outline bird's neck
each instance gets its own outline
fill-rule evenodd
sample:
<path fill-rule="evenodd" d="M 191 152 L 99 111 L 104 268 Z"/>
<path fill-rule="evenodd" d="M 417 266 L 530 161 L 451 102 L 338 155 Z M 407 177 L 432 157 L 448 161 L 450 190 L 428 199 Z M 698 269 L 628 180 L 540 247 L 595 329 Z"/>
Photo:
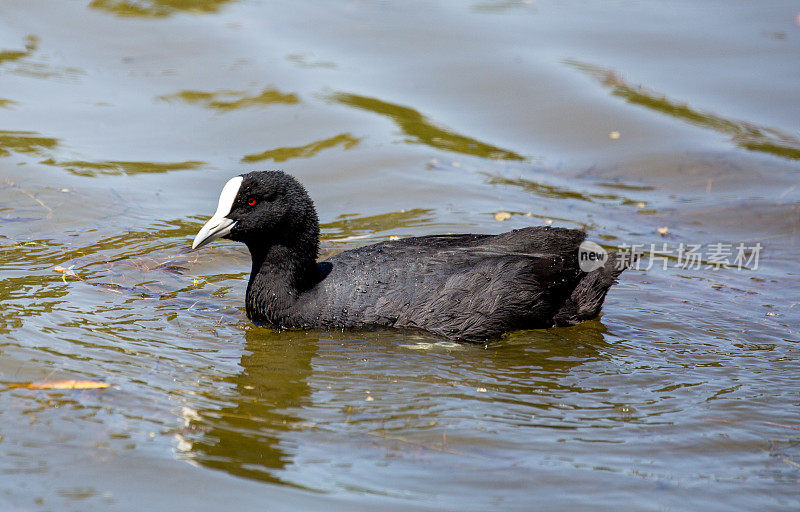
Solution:
<path fill-rule="evenodd" d="M 274 244 L 264 247 L 250 248 L 252 260 L 252 268 L 246 294 L 246 308 L 248 317 L 257 322 L 264 322 L 277 326 L 286 326 L 286 319 L 301 294 L 315 284 L 317 273 L 316 255 L 318 249 L 316 239 L 313 244 L 309 244 L 305 247 Z"/>

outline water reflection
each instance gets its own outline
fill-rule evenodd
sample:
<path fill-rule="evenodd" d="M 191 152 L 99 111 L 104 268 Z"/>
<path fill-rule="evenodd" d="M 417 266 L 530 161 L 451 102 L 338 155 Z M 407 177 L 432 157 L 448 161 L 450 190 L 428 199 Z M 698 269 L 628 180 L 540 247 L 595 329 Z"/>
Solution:
<path fill-rule="evenodd" d="M 180 436 L 179 449 L 186 458 L 211 468 L 223 470 L 233 475 L 271 482 L 284 483 L 275 473 L 291 461 L 281 443 L 282 437 L 286 432 L 300 428 L 300 418 L 292 412 L 298 408 L 312 405 L 311 390 L 307 381 L 312 371 L 311 362 L 317 351 L 317 339 L 304 333 L 281 333 L 266 329 L 251 327 L 245 331 L 247 353 L 241 357 L 242 372 L 223 380 L 233 387 L 225 390 L 226 396 L 212 398 L 225 404 L 221 407 L 202 410 L 185 415 L 188 431 Z"/>
<path fill-rule="evenodd" d="M 338 67 L 334 62 L 318 60 L 312 60 L 313 55 L 295 54 L 287 55 L 286 59 L 291 62 L 302 68 L 318 68 L 335 69 Z"/>
<path fill-rule="evenodd" d="M 13 330 L 21 328 L 27 319 L 43 315 L 50 314 L 63 308 L 64 300 L 60 300 L 69 293 L 69 285 L 61 283 L 50 277 L 25 275 L 20 277 L 6 277 L 0 281 L 0 301 L 3 305 L 4 312 L 0 317 L 0 334 L 9 335 Z"/>
<path fill-rule="evenodd" d="M 605 404 L 599 403 L 596 394 L 604 394 L 609 390 L 593 386 L 576 378 L 575 373 L 581 366 L 609 358 L 609 344 L 604 340 L 608 329 L 597 319 L 574 327 L 515 332 L 510 334 L 501 342 L 487 347 L 485 360 L 470 362 L 469 372 L 477 376 L 483 375 L 483 383 L 491 394 L 485 399 L 498 408 L 490 413 L 502 415 L 497 419 L 505 426 L 553 427 L 560 429 L 570 429 L 599 423 L 607 415 L 617 416 Z M 606 411 L 598 417 L 596 410 Z"/>
<path fill-rule="evenodd" d="M 240 161 L 250 163 L 266 160 L 271 160 L 275 162 L 281 162 L 295 158 L 308 158 L 312 157 L 323 150 L 339 146 L 346 150 L 350 149 L 356 146 L 362 140 L 348 133 L 344 133 L 326 139 L 318 140 L 302 146 L 288 147 L 283 147 L 267 150 L 261 153 L 246 155 Z"/>
<path fill-rule="evenodd" d="M 105 11 L 121 17 L 138 17 L 159 18 L 182 12 L 197 13 L 212 13 L 217 11 L 223 6 L 234 0 L 94 0 L 89 3 L 89 8 Z"/>
<path fill-rule="evenodd" d="M 497 1 L 488 1 L 478 2 L 472 5 L 472 10 L 483 13 L 488 13 L 503 12 L 518 9 L 531 9 L 535 10 L 532 0 L 501 0 Z"/>
<path fill-rule="evenodd" d="M 125 301 L 132 303 L 142 299 L 155 299 L 175 310 L 211 310 L 224 313 L 225 309 L 219 305 L 225 293 L 220 293 L 211 301 L 209 288 L 220 291 L 215 282 L 230 278 L 242 279 L 240 274 L 207 275 L 202 283 L 181 276 L 189 263 L 198 264 L 215 259 L 214 254 L 182 254 L 178 250 L 201 224 L 178 219 L 164 222 L 150 229 L 132 230 L 103 238 L 94 243 L 76 246 L 45 239 L 0 244 L 0 301 L 4 308 L 0 321 L 0 334 L 23 325 L 24 319 L 43 315 L 66 308 L 64 297 L 72 293 L 91 294 L 90 302 L 95 310 L 101 305 Z M 58 267 L 69 271 L 63 272 L 53 271 Z"/>
<path fill-rule="evenodd" d="M 24 43 L 25 50 L 0 50 L 0 70 L 6 65 L 9 72 L 18 75 L 42 79 L 48 79 L 53 78 L 70 81 L 74 81 L 78 76 L 86 74 L 83 70 L 75 67 L 60 67 L 49 64 L 47 55 L 41 56 L 38 62 L 29 58 L 35 54 L 39 46 L 39 38 L 34 35 L 30 35 L 25 38 Z M 2 100 L 0 100 L 0 107 L 4 106 Z"/>
<path fill-rule="evenodd" d="M 623 98 L 629 103 L 641 106 L 686 122 L 732 136 L 732 141 L 739 147 L 749 150 L 763 152 L 789 159 L 800 159 L 800 140 L 796 137 L 772 128 L 764 127 L 749 122 L 729 119 L 714 114 L 696 110 L 687 104 L 683 104 L 669 100 L 666 95 L 646 90 L 640 85 L 632 85 L 627 83 L 614 72 L 601 67 L 575 61 L 567 61 L 568 64 L 597 78 L 603 86 L 611 89 L 613 95 Z"/>
<path fill-rule="evenodd" d="M 633 205 L 639 203 L 640 201 L 616 194 L 584 193 L 565 187 L 544 184 L 530 179 L 521 178 L 510 178 L 498 175 L 494 175 L 486 174 L 488 183 L 494 185 L 502 185 L 519 187 L 526 191 L 538 196 L 551 199 L 573 199 L 593 203 L 604 203 L 609 202 L 621 205 Z"/>
<path fill-rule="evenodd" d="M 40 164 L 61 167 L 76 175 L 88 177 L 102 175 L 130 175 L 154 173 L 164 173 L 172 171 L 198 169 L 206 164 L 202 161 L 163 162 L 102 160 L 98 161 L 78 160 L 59 162 L 52 156 L 55 150 L 59 150 L 60 140 L 56 138 L 42 136 L 39 132 L 27 131 L 0 130 L 0 157 L 9 157 L 13 153 L 47 158 L 38 162 Z"/>
<path fill-rule="evenodd" d="M 59 140 L 55 138 L 43 137 L 39 133 L 30 131 L 14 131 L 0 130 L 0 157 L 10 156 L 11 152 L 36 155 L 40 156 L 45 154 L 46 150 L 54 149 L 59 144 Z"/>
<path fill-rule="evenodd" d="M 20 60 L 33 54 L 37 48 L 39 42 L 38 37 L 31 35 L 25 38 L 25 50 L 4 50 L 0 51 L 0 66 L 6 63 Z"/>
<path fill-rule="evenodd" d="M 384 116 L 395 122 L 398 126 L 409 138 L 406 142 L 424 144 L 438 149 L 486 158 L 504 160 L 524 160 L 524 157 L 512 151 L 500 148 L 440 127 L 412 108 L 382 101 L 378 99 L 346 93 L 338 93 L 331 96 L 332 100 L 338 103 Z"/>
<path fill-rule="evenodd" d="M 607 392 L 578 384 L 568 375 L 581 365 L 604 359 L 604 326 L 598 321 L 581 327 L 521 332 L 490 346 L 440 344 L 430 336 L 385 331 L 369 332 L 364 342 L 358 333 L 279 332 L 250 326 L 245 330 L 246 352 L 241 358 L 241 372 L 222 379 L 215 392 L 199 397 L 205 407 L 183 410 L 184 427 L 177 432 L 179 457 L 235 475 L 263 481 L 296 485 L 289 470 L 301 457 L 308 477 L 308 464 L 319 465 L 327 481 L 303 480 L 313 488 L 328 490 L 350 484 L 336 480 L 334 467 L 351 467 L 345 478 L 368 486 L 372 479 L 368 468 L 358 463 L 366 455 L 377 456 L 403 473 L 418 465 L 417 450 L 430 452 L 431 464 L 445 463 L 441 458 L 457 456 L 463 465 L 482 464 L 485 434 L 500 429 L 563 425 L 564 401 L 579 407 L 583 404 L 577 395 Z M 324 443 L 327 453 L 322 459 L 309 461 L 307 453 Z M 368 492 L 388 492 L 397 482 L 376 488 L 363 488 Z M 442 429 L 455 428 L 451 438 L 442 441 Z M 329 447 L 331 436 L 336 438 L 337 447 Z M 478 417 L 472 414 L 478 407 L 482 412 Z M 519 431 L 514 438 L 526 436 Z M 590 409 L 597 405 L 586 401 Z"/>
<path fill-rule="evenodd" d="M 377 232 L 400 228 L 417 227 L 430 223 L 434 217 L 435 210 L 417 208 L 369 216 L 359 216 L 355 214 L 341 214 L 334 221 L 321 223 L 322 239 L 328 241 L 334 241 L 345 238 L 364 237 Z"/>
<path fill-rule="evenodd" d="M 160 96 L 159 99 L 169 102 L 179 101 L 191 104 L 195 104 L 222 112 L 226 112 L 256 106 L 266 106 L 274 104 L 285 104 L 290 105 L 300 103 L 297 95 L 293 93 L 284 93 L 275 89 L 266 88 L 256 95 L 249 95 L 245 92 L 241 91 L 221 90 L 212 92 L 188 90 L 169 95 Z"/>
<path fill-rule="evenodd" d="M 72 174 L 89 177 L 101 175 L 128 175 L 162 173 L 173 171 L 198 169 L 206 163 L 202 161 L 164 162 L 109 161 L 73 161 L 59 162 L 50 158 L 39 163 L 66 168 Z"/>

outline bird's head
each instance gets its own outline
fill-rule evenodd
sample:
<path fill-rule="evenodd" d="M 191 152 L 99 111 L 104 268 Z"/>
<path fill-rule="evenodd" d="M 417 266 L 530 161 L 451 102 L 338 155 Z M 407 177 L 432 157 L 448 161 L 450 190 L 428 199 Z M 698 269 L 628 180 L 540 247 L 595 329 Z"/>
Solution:
<path fill-rule="evenodd" d="M 319 234 L 318 218 L 313 203 L 305 189 L 295 178 L 281 171 L 256 171 L 231 178 L 222 189 L 216 212 L 196 235 L 191 249 L 197 249 L 221 237 L 245 243 L 253 254 L 264 251 L 277 244 L 303 252 L 313 252 L 312 258 L 316 258 Z"/>

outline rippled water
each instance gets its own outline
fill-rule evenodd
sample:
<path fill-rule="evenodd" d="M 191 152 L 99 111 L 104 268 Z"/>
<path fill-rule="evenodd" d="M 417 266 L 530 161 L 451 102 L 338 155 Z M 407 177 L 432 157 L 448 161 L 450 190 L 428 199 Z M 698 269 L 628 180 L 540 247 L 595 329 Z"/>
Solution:
<path fill-rule="evenodd" d="M 0 8 L 0 502 L 4 510 L 219 510 L 223 508 L 309 510 L 788 510 L 797 508 L 800 473 L 800 304 L 797 252 L 800 240 L 800 59 L 800 11 L 792 2 L 451 2 L 429 3 L 166 0 L 4 1 Z M 701 245 L 706 254 L 699 269 L 678 267 L 677 253 L 626 272 L 609 295 L 602 318 L 571 328 L 519 332 L 485 346 L 459 345 L 401 332 L 278 332 L 252 326 L 242 312 L 249 255 L 230 241 L 186 254 L 191 238 L 214 208 L 221 185 L 236 172 L 282 167 L 305 182 L 319 209 L 326 253 L 386 239 L 434 233 L 499 232 L 534 224 L 582 227 L 605 247 Z M 757 269 L 714 268 L 708 247 L 716 243 L 762 247 Z M 34 390 L 25 384 L 69 379 L 105 381 L 112 387 L 92 390 Z"/>

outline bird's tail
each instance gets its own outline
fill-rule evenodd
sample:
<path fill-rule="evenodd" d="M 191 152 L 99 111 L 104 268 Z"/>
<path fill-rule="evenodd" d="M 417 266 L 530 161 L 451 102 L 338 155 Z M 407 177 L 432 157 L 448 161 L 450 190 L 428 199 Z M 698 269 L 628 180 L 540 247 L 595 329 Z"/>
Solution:
<path fill-rule="evenodd" d="M 609 253 L 609 257 L 604 266 L 588 273 L 581 279 L 561 308 L 554 317 L 554 325 L 559 326 L 565 326 L 574 325 L 597 316 L 600 311 L 609 288 L 616 283 L 619 276 L 630 264 L 629 258 L 617 253 Z"/>

